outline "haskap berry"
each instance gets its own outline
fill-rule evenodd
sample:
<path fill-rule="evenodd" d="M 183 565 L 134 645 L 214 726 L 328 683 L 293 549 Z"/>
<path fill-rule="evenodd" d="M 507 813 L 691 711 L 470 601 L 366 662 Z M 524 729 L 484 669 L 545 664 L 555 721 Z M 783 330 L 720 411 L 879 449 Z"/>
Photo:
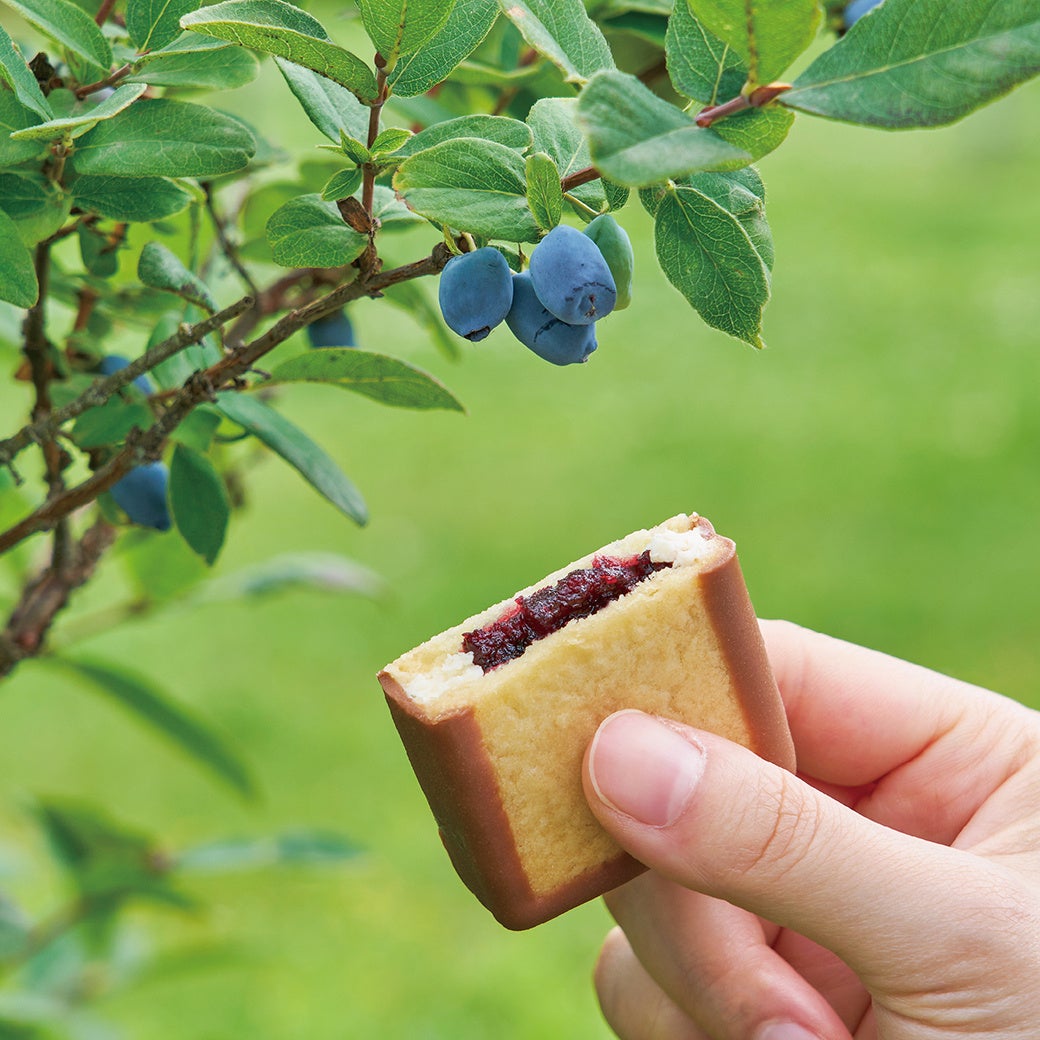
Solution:
<path fill-rule="evenodd" d="M 530 272 L 513 275 L 512 305 L 506 317 L 506 323 L 515 337 L 540 357 L 554 364 L 561 365 L 584 362 L 597 347 L 593 324 L 571 325 L 561 320 L 545 308 L 534 289 Z"/>
<path fill-rule="evenodd" d="M 455 332 L 473 342 L 482 340 L 505 319 L 513 300 L 512 274 L 503 253 L 492 247 L 484 247 L 451 258 L 442 271 L 439 284 L 439 304 L 446 324 Z"/>
<path fill-rule="evenodd" d="M 557 318 L 571 325 L 588 325 L 610 313 L 615 308 L 617 293 L 614 279 L 604 255 L 592 239 L 575 228 L 561 224 L 548 233 L 532 252 L 529 268 L 534 290 L 544 307 Z"/>
<path fill-rule="evenodd" d="M 133 523 L 165 532 L 172 525 L 167 501 L 168 469 L 162 461 L 144 464 L 132 470 L 111 487 L 110 492 L 112 497 Z"/>
<path fill-rule="evenodd" d="M 105 355 L 98 364 L 98 371 L 102 374 L 107 376 L 126 368 L 130 363 L 128 359 L 120 355 Z M 153 388 L 147 377 L 142 374 L 133 380 L 133 384 L 147 395 L 153 394 Z"/>
<path fill-rule="evenodd" d="M 628 235 L 610 213 L 599 215 L 589 223 L 584 232 L 596 245 L 604 257 L 615 283 L 616 293 L 615 310 L 622 310 L 631 304 L 632 285 L 634 269 L 634 252 Z"/>
<path fill-rule="evenodd" d="M 344 308 L 340 309 L 316 320 L 307 326 L 307 335 L 311 347 L 317 349 L 335 347 L 356 347 L 356 341 L 354 328 Z"/>

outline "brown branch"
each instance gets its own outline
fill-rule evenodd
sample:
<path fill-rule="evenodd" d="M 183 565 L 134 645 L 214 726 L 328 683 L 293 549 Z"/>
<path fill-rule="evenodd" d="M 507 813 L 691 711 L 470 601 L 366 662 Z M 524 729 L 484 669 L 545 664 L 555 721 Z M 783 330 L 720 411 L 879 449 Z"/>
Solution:
<path fill-rule="evenodd" d="M 575 188 L 600 178 L 603 175 L 593 166 L 589 166 L 578 170 L 561 178 L 561 189 L 565 193 Z"/>
<path fill-rule="evenodd" d="M 29 583 L 0 637 L 0 678 L 7 676 L 22 659 L 38 654 L 56 617 L 67 604 L 72 592 L 90 579 L 103 555 L 115 540 L 116 529 L 102 518 L 89 528 L 62 561 L 56 560 Z"/>
<path fill-rule="evenodd" d="M 127 63 L 102 79 L 78 88 L 74 92 L 77 99 L 82 99 L 99 90 L 114 85 L 134 70 L 134 63 Z"/>
<path fill-rule="evenodd" d="M 0 554 L 35 534 L 51 530 L 72 512 L 93 501 L 137 465 L 159 458 L 169 434 L 200 404 L 213 399 L 215 392 L 233 385 L 250 371 L 258 360 L 303 327 L 361 296 L 376 296 L 392 285 L 415 278 L 440 272 L 452 256 L 446 244 L 438 243 L 430 255 L 415 262 L 342 285 L 323 297 L 286 315 L 255 340 L 232 349 L 218 362 L 206 370 L 194 373 L 172 397 L 163 415 L 144 432 L 131 431 L 123 448 L 82 483 L 50 498 L 25 518 L 0 534 Z M 126 375 L 128 367 L 115 375 Z"/>
<path fill-rule="evenodd" d="M 252 306 L 254 301 L 251 297 L 245 297 L 205 320 L 190 326 L 182 326 L 177 333 L 153 347 L 126 367 L 102 379 L 97 380 L 77 399 L 24 427 L 14 435 L 0 442 L 0 465 L 10 466 L 16 455 L 31 443 L 43 443 L 55 437 L 61 425 L 91 408 L 103 404 L 122 388 L 163 361 L 202 339 Z"/>
<path fill-rule="evenodd" d="M 695 120 L 698 127 L 706 128 L 723 119 L 750 108 L 761 108 L 773 101 L 781 94 L 792 88 L 790 84 L 777 82 L 757 87 L 747 95 L 742 94 L 722 104 L 707 106 L 699 112 Z"/>
<path fill-rule="evenodd" d="M 101 4 L 95 18 L 96 23 L 99 27 L 104 25 L 111 13 L 115 5 L 115 0 L 102 0 Z"/>
<path fill-rule="evenodd" d="M 235 248 L 228 237 L 226 229 L 226 223 L 217 212 L 214 203 L 212 185 L 208 181 L 201 184 L 205 198 L 205 206 L 215 232 L 221 251 L 232 267 L 242 280 L 251 295 L 256 299 L 259 295 L 259 291 L 249 272 L 242 263 Z"/>

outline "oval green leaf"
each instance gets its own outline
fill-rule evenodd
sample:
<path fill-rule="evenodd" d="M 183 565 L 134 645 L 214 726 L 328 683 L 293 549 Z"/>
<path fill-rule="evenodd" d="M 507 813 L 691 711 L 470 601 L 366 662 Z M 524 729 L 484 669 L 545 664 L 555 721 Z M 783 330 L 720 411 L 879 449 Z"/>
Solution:
<path fill-rule="evenodd" d="M 332 42 L 322 24 L 302 10 L 282 0 L 226 0 L 185 15 L 181 20 L 181 27 L 280 57 L 318 73 L 347 88 L 361 100 L 370 103 L 376 101 L 378 90 L 373 70 L 357 56 Z"/>
<path fill-rule="evenodd" d="M 334 201 L 327 201 L 318 194 L 307 194 L 291 200 L 276 210 L 266 224 L 266 234 L 275 262 L 287 267 L 338 267 L 349 263 L 360 255 L 368 244 L 368 238 L 345 223 Z"/>
<path fill-rule="evenodd" d="M 977 0 L 971 3 L 938 4 L 931 0 L 889 0 L 855 23 L 844 38 L 814 61 L 781 98 L 785 106 L 828 118 L 863 125 L 901 129 L 949 125 L 1040 72 L 1040 10 L 1034 0 Z"/>
<path fill-rule="evenodd" d="M 447 388 L 432 376 L 396 358 L 351 348 L 328 348 L 299 355 L 280 364 L 270 375 L 273 383 L 305 381 L 324 383 L 356 392 L 388 405 L 418 409 L 444 409 L 464 411 L 462 404 Z"/>
<path fill-rule="evenodd" d="M 217 407 L 230 419 L 253 435 L 297 470 L 313 487 L 342 512 L 360 525 L 367 523 L 368 511 L 362 496 L 351 481 L 344 475 L 330 456 L 305 433 L 274 409 L 255 397 L 239 393 L 225 392 L 218 395 Z"/>
<path fill-rule="evenodd" d="M 175 449 L 171 460 L 169 481 L 171 506 L 176 527 L 188 545 L 210 565 L 215 562 L 225 541 L 230 514 L 230 503 L 224 483 L 219 473 L 206 455 L 179 442 Z"/>
<path fill-rule="evenodd" d="M 114 117 L 99 124 L 81 138 L 70 161 L 78 173 L 130 177 L 157 176 L 180 177 L 205 177 L 234 172 L 245 167 L 257 148 L 252 134 L 241 121 L 203 105 L 165 99 L 142 99 Z"/>

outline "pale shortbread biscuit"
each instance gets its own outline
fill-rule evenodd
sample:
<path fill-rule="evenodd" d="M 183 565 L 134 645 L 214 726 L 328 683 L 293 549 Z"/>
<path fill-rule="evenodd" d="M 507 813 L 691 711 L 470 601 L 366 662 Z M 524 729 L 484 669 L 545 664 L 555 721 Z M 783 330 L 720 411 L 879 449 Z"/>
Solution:
<path fill-rule="evenodd" d="M 506 927 L 526 929 L 635 877 L 643 868 L 616 845 L 590 813 L 581 784 L 581 759 L 600 722 L 615 711 L 633 707 L 723 735 L 782 765 L 794 769 L 792 740 L 732 542 L 716 533 L 707 519 L 683 513 L 650 530 L 638 531 L 575 562 L 401 656 L 378 675 L 408 755 L 440 827 L 442 839 L 461 878 Z M 515 608 L 515 602 L 604 557 L 630 558 L 646 552 L 673 565 L 652 573 L 622 597 L 530 644 L 520 656 L 484 672 L 463 649 L 463 635 L 493 622 Z"/>

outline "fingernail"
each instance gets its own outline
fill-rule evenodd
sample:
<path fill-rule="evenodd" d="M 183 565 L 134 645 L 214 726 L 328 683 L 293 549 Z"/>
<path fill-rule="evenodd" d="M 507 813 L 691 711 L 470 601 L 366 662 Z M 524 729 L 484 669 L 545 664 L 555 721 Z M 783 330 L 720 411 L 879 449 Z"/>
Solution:
<path fill-rule="evenodd" d="M 804 1027 L 794 1023 L 785 1022 L 783 1023 L 772 1023 L 768 1024 L 755 1034 L 755 1040 L 820 1040 L 817 1035 Z"/>
<path fill-rule="evenodd" d="M 626 710 L 611 716 L 599 728 L 590 749 L 590 778 L 596 794 L 607 806 L 644 824 L 654 827 L 665 827 L 674 823 L 685 811 L 704 769 L 704 752 L 701 746 L 656 718 L 634 710 Z"/>

